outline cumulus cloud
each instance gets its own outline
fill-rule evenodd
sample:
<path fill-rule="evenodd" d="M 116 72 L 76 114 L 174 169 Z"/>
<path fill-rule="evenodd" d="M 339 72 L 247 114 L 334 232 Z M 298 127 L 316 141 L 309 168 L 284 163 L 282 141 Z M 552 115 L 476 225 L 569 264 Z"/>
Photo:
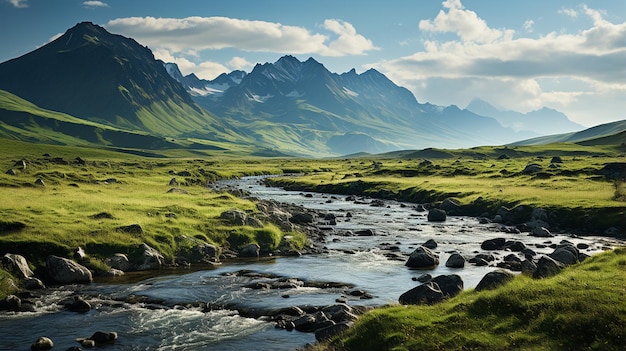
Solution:
<path fill-rule="evenodd" d="M 248 61 L 244 58 L 236 56 L 237 57 L 233 57 L 228 63 L 228 66 L 236 70 L 246 70 L 252 67 L 253 67 L 254 64 Z"/>
<path fill-rule="evenodd" d="M 111 20 L 104 26 L 109 30 L 131 37 L 152 48 L 161 48 L 176 52 L 182 52 L 190 48 L 197 50 L 216 50 L 228 48 L 235 48 L 243 51 L 300 54 L 316 54 L 327 56 L 361 55 L 376 49 L 372 42 L 356 32 L 355 28 L 349 23 L 336 20 L 327 20 L 324 24 L 325 33 L 312 33 L 306 28 L 273 22 L 245 20 L 225 17 L 189 17 L 180 19 L 175 18 L 131 17 Z"/>
<path fill-rule="evenodd" d="M 517 37 L 514 30 L 492 28 L 474 12 L 465 8 L 459 0 L 443 1 L 443 8 L 434 19 L 420 21 L 419 28 L 430 38 L 423 41 L 424 49 L 409 56 L 377 63 L 369 66 L 379 69 L 399 84 L 412 88 L 418 99 L 440 104 L 463 103 L 477 97 L 517 110 L 529 110 L 547 106 L 562 109 L 576 115 L 575 106 L 580 106 L 582 100 L 591 101 L 590 96 L 597 96 L 608 90 L 626 92 L 626 22 L 615 24 L 606 20 L 602 11 L 595 10 L 582 5 L 579 11 L 593 20 L 593 25 L 588 29 L 572 34 L 552 32 L 535 38 Z M 438 41 L 431 36 L 438 33 L 456 34 L 457 40 Z M 578 90 L 571 91 L 572 81 L 580 82 Z M 558 84 L 566 78 L 571 84 Z M 621 103 L 623 112 L 623 102 L 614 101 L 613 105 Z M 573 14 L 560 10 L 569 16 Z"/>
<path fill-rule="evenodd" d="M 27 0 L 8 0 L 8 2 L 12 5 L 17 8 L 24 8 L 28 7 Z"/>
<path fill-rule="evenodd" d="M 84 1 L 83 4 L 86 7 L 91 8 L 104 7 L 108 7 L 110 6 L 106 3 L 101 1 Z"/>

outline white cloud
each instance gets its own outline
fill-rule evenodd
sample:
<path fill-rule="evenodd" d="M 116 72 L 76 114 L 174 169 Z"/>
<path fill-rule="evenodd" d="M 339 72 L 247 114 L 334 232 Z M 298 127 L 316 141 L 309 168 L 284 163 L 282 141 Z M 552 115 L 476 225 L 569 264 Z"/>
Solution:
<path fill-rule="evenodd" d="M 526 20 L 523 26 L 524 28 L 527 32 L 531 32 L 533 31 L 533 27 L 535 23 L 533 20 L 527 20 L 527 22 Z"/>
<path fill-rule="evenodd" d="M 237 57 L 233 57 L 228 63 L 228 66 L 236 70 L 246 70 L 252 67 L 253 67 L 254 64 L 248 61 L 244 58 L 235 56 Z"/>
<path fill-rule="evenodd" d="M 174 18 L 131 17 L 111 20 L 104 26 L 110 31 L 134 38 L 139 42 L 152 48 L 161 48 L 176 52 L 183 52 L 191 48 L 195 50 L 216 50 L 228 48 L 235 48 L 243 51 L 300 54 L 318 54 L 324 56 L 360 55 L 376 49 L 370 40 L 357 33 L 355 28 L 349 23 L 336 20 L 328 20 L 324 22 L 325 33 L 313 33 L 302 27 L 285 25 L 273 22 L 244 20 L 224 17 L 189 17 L 180 19 Z"/>
<path fill-rule="evenodd" d="M 575 18 L 579 17 L 577 11 L 573 9 L 568 9 L 564 8 L 560 10 L 557 12 L 566 16 L 568 17 Z"/>
<path fill-rule="evenodd" d="M 17 8 L 24 8 L 28 7 L 27 0 L 8 0 L 8 2 L 12 5 Z"/>
<path fill-rule="evenodd" d="M 497 101 L 504 107 L 522 111 L 526 111 L 544 106 L 560 108 L 571 117 L 583 119 L 579 109 L 583 100 L 595 105 L 590 97 L 598 97 L 603 92 L 626 91 L 626 22 L 615 24 L 605 20 L 602 12 L 581 5 L 582 12 L 594 21 L 592 27 L 574 34 L 550 33 L 534 38 L 514 37 L 515 32 L 508 29 L 493 29 L 473 11 L 465 9 L 459 0 L 450 0 L 443 3 L 444 10 L 440 11 L 434 20 L 420 21 L 420 29 L 431 35 L 438 33 L 455 33 L 457 40 L 440 41 L 433 37 L 423 42 L 424 49 L 409 56 L 377 63 L 369 66 L 379 69 L 397 83 L 412 88 L 419 100 L 445 105 L 466 103 L 478 97 L 488 101 Z M 622 106 L 612 110 L 614 120 L 626 109 L 626 101 L 617 94 L 612 94 L 614 101 L 603 101 L 608 106 Z M 560 80 L 566 80 L 571 84 L 556 84 Z"/>
<path fill-rule="evenodd" d="M 210 80 L 216 78 L 219 74 L 230 71 L 227 67 L 219 63 L 210 61 L 206 61 L 198 63 L 193 62 L 184 57 L 174 55 L 173 53 L 165 49 L 157 49 L 153 51 L 155 58 L 170 63 L 176 63 L 176 64 L 183 75 L 187 75 L 193 73 L 201 79 L 208 79 Z"/>
<path fill-rule="evenodd" d="M 86 7 L 94 8 L 99 7 L 109 7 L 109 5 L 108 4 L 101 1 L 84 1 L 83 4 Z"/>

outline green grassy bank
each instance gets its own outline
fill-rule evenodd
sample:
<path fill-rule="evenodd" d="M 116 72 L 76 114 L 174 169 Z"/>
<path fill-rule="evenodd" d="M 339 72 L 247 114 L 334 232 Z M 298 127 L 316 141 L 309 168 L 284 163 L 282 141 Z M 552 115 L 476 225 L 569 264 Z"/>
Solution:
<path fill-rule="evenodd" d="M 601 234 L 610 227 L 619 228 L 623 234 L 626 229 L 626 186 L 624 181 L 608 179 L 601 173 L 605 164 L 613 162 L 626 162 L 622 147 L 585 147 L 577 145 L 563 144 L 546 147 L 480 148 L 465 150 L 432 150 L 400 155 L 396 158 L 374 158 L 348 159 L 328 161 L 314 170 L 295 178 L 289 177 L 273 179 L 273 184 L 295 190 L 308 190 L 341 194 L 363 195 L 421 203 L 436 203 L 448 198 L 455 198 L 461 206 L 463 215 L 478 216 L 485 214 L 493 217 L 501 206 L 511 209 L 517 208 L 521 214 L 529 215 L 533 208 L 541 207 L 548 210 L 552 217 L 550 223 L 564 230 L 590 234 Z M 525 172 L 526 167 L 532 164 L 539 166 L 541 170 L 534 172 Z M 555 156 L 560 157 L 560 162 L 552 162 Z"/>
<path fill-rule="evenodd" d="M 331 342 L 315 347 L 319 351 L 326 351 L 441 350 L 623 350 L 626 340 L 626 248 L 619 248 L 592 257 L 579 264 L 569 267 L 555 277 L 537 280 L 521 275 L 503 287 L 490 291 L 465 291 L 456 297 L 433 306 L 395 306 L 377 309 L 362 316 L 353 328 Z"/>

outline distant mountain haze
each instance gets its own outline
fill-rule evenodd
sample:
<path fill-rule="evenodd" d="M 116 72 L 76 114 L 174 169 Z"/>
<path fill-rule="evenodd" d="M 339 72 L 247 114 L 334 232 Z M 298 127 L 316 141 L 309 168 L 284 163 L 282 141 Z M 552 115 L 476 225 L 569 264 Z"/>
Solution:
<path fill-rule="evenodd" d="M 146 144 L 156 147 L 199 146 L 198 141 L 225 148 L 244 145 L 263 154 L 306 156 L 323 156 L 351 154 L 360 152 L 377 153 L 401 149 L 456 148 L 484 145 L 500 145 L 566 130 L 583 129 L 558 111 L 545 109 L 525 114 L 498 110 L 479 100 L 462 109 L 455 106 L 440 106 L 419 102 L 408 89 L 398 86 L 374 68 L 358 74 L 354 69 L 341 74 L 329 72 L 324 65 L 312 58 L 302 61 L 292 56 L 283 56 L 273 63 L 257 64 L 250 72 L 234 71 L 211 80 L 199 79 L 195 74 L 183 75 L 175 64 L 156 60 L 150 50 L 132 39 L 112 34 L 91 22 L 83 22 L 69 29 L 57 39 L 27 54 L 0 64 L 0 89 L 9 93 L 0 96 L 0 122 L 25 128 L 20 118 L 33 117 L 29 133 L 19 133 L 10 128 L 1 129 L 0 136 L 21 134 L 21 138 L 35 138 L 35 130 L 54 130 L 45 141 L 67 142 L 72 139 L 72 130 L 85 130 L 71 127 L 82 121 L 89 126 L 89 142 L 115 145 L 117 138 L 99 139 L 104 127 L 109 135 L 126 131 L 136 136 L 149 135 L 157 138 Z M 139 146 L 147 139 L 137 137 Z M 24 105 L 16 110 L 15 103 Z"/>

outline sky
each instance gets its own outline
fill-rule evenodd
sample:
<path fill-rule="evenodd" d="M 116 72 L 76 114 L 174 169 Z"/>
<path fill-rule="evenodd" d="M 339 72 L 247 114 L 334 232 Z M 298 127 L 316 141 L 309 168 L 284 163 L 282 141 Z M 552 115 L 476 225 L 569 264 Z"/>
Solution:
<path fill-rule="evenodd" d="M 73 0 L 0 0 L 0 62 L 21 56 L 55 39 L 77 23 L 87 21 L 100 25 L 110 32 L 132 38 L 151 49 L 157 59 L 177 63 L 183 74 L 194 73 L 201 78 L 210 79 L 236 69 L 250 72 L 256 63 L 276 62 L 283 55 L 293 55 L 302 61 L 312 57 L 332 72 L 343 73 L 355 68 L 358 73 L 374 68 L 413 92 L 419 102 L 445 106 L 456 105 L 463 109 L 474 99 L 481 99 L 500 109 L 527 112 L 545 107 L 561 111 L 575 122 L 588 126 L 626 119 L 626 0 L 585 0 L 581 1 L 511 0 L 315 0 L 201 0 L 111 0 L 95 1 Z"/>

